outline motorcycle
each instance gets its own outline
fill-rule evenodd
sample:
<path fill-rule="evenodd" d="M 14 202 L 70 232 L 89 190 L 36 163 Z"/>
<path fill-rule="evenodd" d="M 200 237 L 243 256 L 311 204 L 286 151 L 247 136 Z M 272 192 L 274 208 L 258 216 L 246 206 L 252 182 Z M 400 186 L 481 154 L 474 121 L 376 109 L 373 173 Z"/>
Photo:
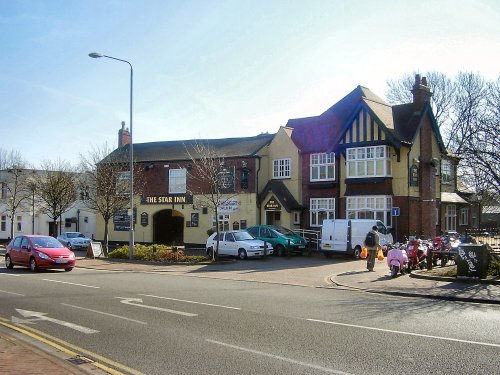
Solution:
<path fill-rule="evenodd" d="M 426 265 L 427 261 L 428 243 L 416 238 L 415 236 L 411 236 L 407 243 L 406 250 L 408 257 L 409 270 L 414 270 L 418 268 L 423 269 Z"/>
<path fill-rule="evenodd" d="M 404 274 L 406 273 L 408 266 L 408 257 L 404 247 L 399 244 L 395 244 L 393 245 L 387 245 L 388 249 L 387 254 L 387 263 L 390 269 L 391 277 L 396 277 L 399 273 Z"/>

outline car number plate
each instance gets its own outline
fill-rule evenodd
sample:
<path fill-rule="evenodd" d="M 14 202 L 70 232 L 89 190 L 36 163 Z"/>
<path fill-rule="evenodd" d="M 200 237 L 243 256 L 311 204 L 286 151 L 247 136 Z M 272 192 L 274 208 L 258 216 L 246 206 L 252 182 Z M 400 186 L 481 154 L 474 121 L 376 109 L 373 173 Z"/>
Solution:
<path fill-rule="evenodd" d="M 63 259 L 58 259 L 57 258 L 56 263 L 63 264 L 68 263 L 68 261 Z"/>
<path fill-rule="evenodd" d="M 303 245 L 298 246 L 299 249 L 303 249 L 306 247 Z"/>

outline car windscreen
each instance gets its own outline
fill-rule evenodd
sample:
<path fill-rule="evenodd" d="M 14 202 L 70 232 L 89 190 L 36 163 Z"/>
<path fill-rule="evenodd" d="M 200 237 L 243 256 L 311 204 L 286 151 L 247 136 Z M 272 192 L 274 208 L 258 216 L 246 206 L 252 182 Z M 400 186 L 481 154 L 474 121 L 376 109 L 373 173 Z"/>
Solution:
<path fill-rule="evenodd" d="M 84 236 L 80 233 L 74 232 L 67 232 L 66 235 L 67 238 L 73 238 L 82 237 Z"/>
<path fill-rule="evenodd" d="M 282 235 L 290 236 L 294 236 L 296 234 L 290 230 L 286 228 L 278 226 L 276 226 L 272 228 L 277 232 Z"/>
<path fill-rule="evenodd" d="M 38 238 L 32 238 L 31 240 L 34 246 L 40 248 L 64 248 L 64 247 L 59 241 L 52 237 L 40 237 Z"/>
<path fill-rule="evenodd" d="M 253 240 L 254 238 L 250 233 L 246 232 L 238 232 L 234 233 L 235 240 L 238 241 Z"/>

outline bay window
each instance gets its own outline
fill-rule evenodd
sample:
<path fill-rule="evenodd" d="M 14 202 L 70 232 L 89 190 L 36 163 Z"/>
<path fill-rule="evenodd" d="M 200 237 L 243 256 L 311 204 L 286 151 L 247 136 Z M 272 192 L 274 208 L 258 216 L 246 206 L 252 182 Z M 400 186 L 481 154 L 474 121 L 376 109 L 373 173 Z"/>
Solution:
<path fill-rule="evenodd" d="M 392 198 L 391 196 L 356 196 L 354 197 L 346 197 L 346 217 L 349 219 L 373 219 L 382 221 L 388 228 L 392 226 L 391 218 Z"/>

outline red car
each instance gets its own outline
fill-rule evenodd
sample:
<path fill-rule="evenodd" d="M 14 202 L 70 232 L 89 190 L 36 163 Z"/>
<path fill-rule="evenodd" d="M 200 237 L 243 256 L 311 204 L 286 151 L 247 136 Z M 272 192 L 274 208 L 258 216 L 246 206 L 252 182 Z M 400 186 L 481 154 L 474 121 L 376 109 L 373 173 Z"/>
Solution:
<path fill-rule="evenodd" d="M 5 259 L 5 264 L 7 268 L 12 269 L 15 265 L 29 267 L 31 271 L 35 272 L 41 269 L 63 269 L 70 272 L 75 266 L 75 256 L 73 252 L 64 246 L 56 239 L 50 236 L 36 235 L 21 235 L 16 237 L 7 245 Z"/>

